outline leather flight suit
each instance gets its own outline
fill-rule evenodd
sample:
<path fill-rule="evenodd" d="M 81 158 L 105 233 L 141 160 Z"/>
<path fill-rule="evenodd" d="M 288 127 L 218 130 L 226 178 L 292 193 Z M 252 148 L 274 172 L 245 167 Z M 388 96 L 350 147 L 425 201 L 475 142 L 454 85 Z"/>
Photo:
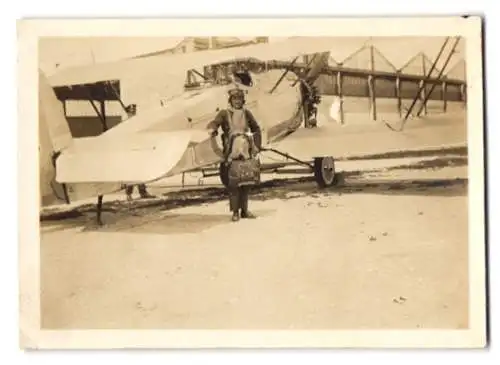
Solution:
<path fill-rule="evenodd" d="M 230 209 L 233 213 L 233 220 L 241 211 L 241 218 L 250 218 L 254 216 L 248 211 L 248 202 L 250 186 L 228 187 L 229 195 L 229 201 Z M 229 157 L 230 148 L 229 144 L 231 140 L 231 119 L 232 115 L 231 110 L 221 110 L 213 121 L 207 127 L 215 131 L 220 127 L 222 129 L 223 133 L 222 137 L 224 152 L 226 159 Z M 247 109 L 243 109 L 248 129 L 253 135 L 253 142 L 258 151 L 261 147 L 261 131 L 259 126 L 251 112 Z"/>

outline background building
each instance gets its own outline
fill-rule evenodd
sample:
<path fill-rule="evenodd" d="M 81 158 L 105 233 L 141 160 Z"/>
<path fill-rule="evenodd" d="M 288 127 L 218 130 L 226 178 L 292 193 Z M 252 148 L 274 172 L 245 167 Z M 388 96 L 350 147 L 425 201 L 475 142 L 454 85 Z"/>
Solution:
<path fill-rule="evenodd" d="M 321 108 L 330 108 L 336 97 L 342 98 L 342 123 L 399 117 L 412 102 L 443 44 L 445 37 L 331 37 L 331 43 L 329 67 L 337 71 L 320 77 L 316 84 L 324 96 Z M 239 38 L 235 37 L 186 37 L 182 38 L 139 38 L 51 39 L 40 42 L 41 68 L 50 76 L 51 67 L 61 68 L 98 62 L 107 62 L 120 59 L 147 58 L 147 66 L 139 70 L 124 70 L 124 76 L 120 83 L 120 96 L 125 105 L 135 105 L 138 113 L 146 109 L 167 106 L 169 96 L 177 94 L 190 81 L 185 75 L 166 70 L 162 62 L 163 57 L 174 54 L 242 46 L 276 41 L 268 37 Z M 465 44 L 461 39 L 443 71 L 443 67 L 453 41 L 449 42 L 446 50 L 432 73 L 433 78 L 440 76 L 440 84 L 433 89 L 432 96 L 424 112 L 444 112 L 465 107 Z M 93 136 L 102 133 L 102 124 L 91 105 L 86 101 L 67 102 L 66 110 L 71 129 L 75 137 Z M 129 117 L 119 102 L 106 102 L 106 110 L 110 127 Z M 309 57 L 304 57 L 302 64 L 306 65 Z M 337 81 L 341 79 L 342 91 Z M 401 83 L 396 82 L 396 78 L 401 78 Z M 329 110 L 320 110 L 322 114 Z"/>

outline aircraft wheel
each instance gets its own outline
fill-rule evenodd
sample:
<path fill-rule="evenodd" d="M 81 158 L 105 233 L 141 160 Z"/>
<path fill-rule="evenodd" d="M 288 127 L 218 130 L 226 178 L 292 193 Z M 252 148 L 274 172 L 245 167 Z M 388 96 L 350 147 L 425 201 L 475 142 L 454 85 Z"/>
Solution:
<path fill-rule="evenodd" d="M 219 166 L 219 175 L 221 183 L 226 187 L 228 186 L 229 182 L 229 172 L 228 167 L 226 164 L 222 163 Z"/>
<path fill-rule="evenodd" d="M 320 157 L 314 158 L 314 176 L 317 183 L 320 188 L 324 188 L 336 184 L 337 176 L 335 170 L 335 162 L 332 156 L 328 156 L 326 157 Z"/>

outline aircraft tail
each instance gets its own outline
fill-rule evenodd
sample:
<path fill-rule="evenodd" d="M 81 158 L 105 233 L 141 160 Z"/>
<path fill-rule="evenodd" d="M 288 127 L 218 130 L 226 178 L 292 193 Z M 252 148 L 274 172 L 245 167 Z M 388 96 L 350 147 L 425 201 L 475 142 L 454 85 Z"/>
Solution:
<path fill-rule="evenodd" d="M 46 128 L 51 140 L 53 148 L 56 152 L 68 147 L 72 142 L 72 137 L 70 129 L 64 113 L 63 107 L 61 103 L 57 98 L 53 89 L 50 85 L 45 75 L 40 70 L 39 75 L 39 116 L 41 124 L 46 124 L 41 128 Z"/>
<path fill-rule="evenodd" d="M 72 135 L 61 103 L 57 98 L 55 93 L 44 74 L 40 70 L 39 75 L 39 169 L 40 207 L 57 204 L 68 203 L 74 200 L 78 200 L 118 191 L 121 189 L 121 184 L 117 182 L 110 182 L 102 184 L 75 183 L 67 184 L 63 182 L 58 182 L 56 171 L 62 168 L 63 172 L 71 167 L 65 166 L 61 166 L 61 159 L 75 147 L 75 141 Z M 87 150 L 86 154 L 90 154 Z M 97 159 L 100 157 L 93 157 Z"/>
<path fill-rule="evenodd" d="M 40 199 L 41 206 L 49 205 L 57 203 L 69 202 L 65 186 L 56 182 L 55 177 L 56 173 L 55 164 L 55 159 L 58 152 L 67 147 L 72 143 L 72 135 L 65 117 L 61 103 L 57 98 L 54 91 L 42 71 L 39 71 L 39 101 L 38 105 L 39 111 L 39 139 Z"/>

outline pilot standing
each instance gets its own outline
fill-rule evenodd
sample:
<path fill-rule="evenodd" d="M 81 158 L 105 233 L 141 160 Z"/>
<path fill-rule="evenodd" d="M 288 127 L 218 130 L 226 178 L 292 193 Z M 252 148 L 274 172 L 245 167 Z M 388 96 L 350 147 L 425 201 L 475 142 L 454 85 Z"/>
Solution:
<path fill-rule="evenodd" d="M 262 139 L 261 130 L 253 115 L 248 109 L 244 108 L 245 100 L 244 91 L 238 88 L 234 88 L 229 91 L 229 108 L 220 110 L 213 121 L 208 124 L 207 128 L 211 136 L 216 136 L 219 126 L 222 130 L 222 137 L 224 156 L 224 162 L 229 166 L 234 159 L 250 159 L 255 158 L 256 154 L 261 148 Z M 250 186 L 246 185 L 239 185 L 237 186 L 229 186 L 229 197 L 230 209 L 232 213 L 232 220 L 236 222 L 241 218 L 255 218 L 255 215 L 250 212 L 248 208 L 248 198 Z M 248 143 L 241 142 L 242 140 L 235 137 L 251 134 L 253 136 L 248 138 Z"/>

